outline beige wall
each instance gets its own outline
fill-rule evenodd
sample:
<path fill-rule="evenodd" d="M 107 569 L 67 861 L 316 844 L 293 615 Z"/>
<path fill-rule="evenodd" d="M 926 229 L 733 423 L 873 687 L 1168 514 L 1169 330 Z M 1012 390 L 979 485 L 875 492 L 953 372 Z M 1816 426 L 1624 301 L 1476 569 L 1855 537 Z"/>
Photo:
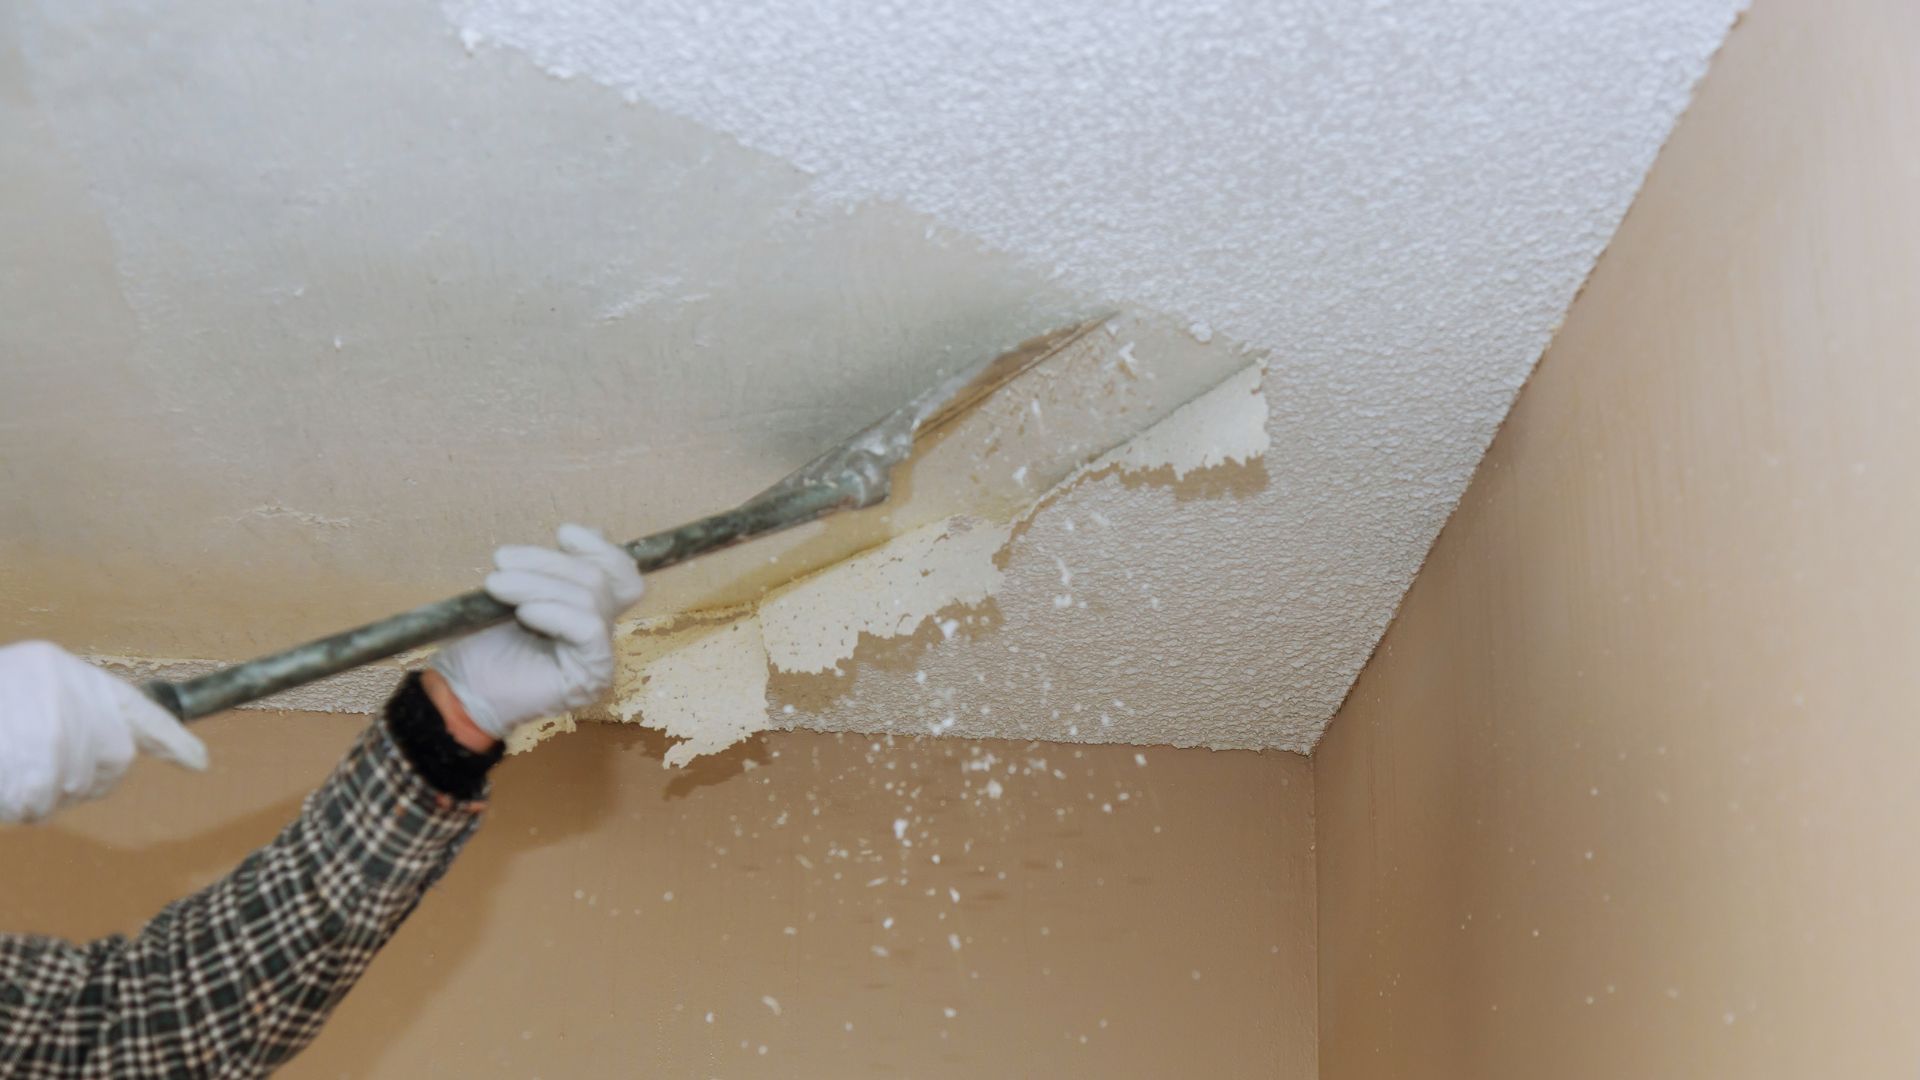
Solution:
<path fill-rule="evenodd" d="M 663 771 L 652 733 L 592 725 L 503 765 L 489 823 L 290 1077 L 638 1076 L 1314 1076 L 1315 1066 L 1312 790 L 1307 759 L 1290 754 L 904 739 L 775 734 L 683 771 Z M 0 927 L 86 936 L 134 926 L 166 901 L 211 879 L 277 830 L 345 746 L 359 722 L 336 716 L 246 714 L 208 722 L 215 769 L 205 778 L 142 765 L 119 794 L 40 828 L 0 831 Z M 962 768 L 978 753 L 996 759 L 988 773 Z M 894 819 L 907 818 L 910 849 L 893 838 Z"/>
<path fill-rule="evenodd" d="M 1920 545 L 1920 64 L 1920 8 L 1901 0 L 1822 4 L 1761 0 L 1732 37 L 1408 597 L 1398 619 L 1317 751 L 1323 1076 L 1343 1077 L 1914 1076 L 1920 1064 Z"/>

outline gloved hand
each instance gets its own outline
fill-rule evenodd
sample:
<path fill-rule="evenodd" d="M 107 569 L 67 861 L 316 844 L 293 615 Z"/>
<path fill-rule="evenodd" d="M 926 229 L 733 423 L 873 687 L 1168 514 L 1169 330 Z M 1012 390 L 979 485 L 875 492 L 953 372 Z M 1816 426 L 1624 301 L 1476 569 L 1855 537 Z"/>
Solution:
<path fill-rule="evenodd" d="M 496 600 L 516 606 L 516 622 L 486 629 L 457 641 L 438 652 L 430 665 L 443 676 L 477 728 L 503 741 L 522 723 L 593 703 L 612 683 L 615 662 L 611 637 L 614 620 L 642 597 L 642 578 L 631 556 L 595 531 L 579 525 L 563 525 L 557 532 L 558 549 L 508 545 L 495 551 L 496 570 L 486 578 L 485 588 Z"/>
<path fill-rule="evenodd" d="M 29 641 L 0 648 L 0 823 L 41 820 L 63 804 L 104 795 L 128 769 L 138 750 L 199 771 L 207 766 L 207 749 L 178 720 L 131 685 L 47 642 Z"/>

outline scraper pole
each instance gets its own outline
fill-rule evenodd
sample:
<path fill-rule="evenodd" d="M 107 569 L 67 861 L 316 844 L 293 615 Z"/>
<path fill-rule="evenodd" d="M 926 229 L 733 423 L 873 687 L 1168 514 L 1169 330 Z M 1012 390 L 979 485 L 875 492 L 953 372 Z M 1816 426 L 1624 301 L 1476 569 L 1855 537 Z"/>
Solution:
<path fill-rule="evenodd" d="M 413 649 L 513 619 L 513 609 L 481 591 L 473 591 L 273 654 L 177 683 L 155 680 L 142 686 L 148 695 L 180 719 L 191 721 Z M 659 570 L 740 542 L 803 524 L 839 510 L 858 508 L 884 498 L 887 478 L 884 468 L 875 476 L 851 469 L 836 478 L 776 487 L 737 508 L 625 544 L 643 573 Z"/>
<path fill-rule="evenodd" d="M 876 506 L 890 495 L 891 470 L 909 457 L 917 438 L 937 430 L 1008 382 L 1104 323 L 1108 314 L 1045 334 L 944 380 L 736 508 L 626 545 L 642 573 L 649 573 L 737 543 L 804 524 L 833 513 Z M 514 610 L 477 590 L 271 655 L 177 683 L 157 679 L 142 686 L 148 695 L 183 721 L 204 717 L 416 648 L 511 620 Z"/>

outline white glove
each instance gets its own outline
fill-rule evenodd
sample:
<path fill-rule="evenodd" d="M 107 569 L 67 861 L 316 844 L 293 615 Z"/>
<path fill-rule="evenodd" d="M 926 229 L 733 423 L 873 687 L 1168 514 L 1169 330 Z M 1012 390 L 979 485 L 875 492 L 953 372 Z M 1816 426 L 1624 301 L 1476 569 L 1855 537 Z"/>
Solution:
<path fill-rule="evenodd" d="M 444 677 L 476 726 L 496 738 L 505 740 L 520 724 L 595 702 L 612 683 L 615 663 L 611 637 L 614 620 L 640 599 L 645 587 L 631 555 L 595 531 L 579 525 L 564 525 L 557 532 L 558 549 L 508 545 L 495 551 L 495 570 L 484 583 L 493 598 L 516 607 L 516 622 L 487 629 L 457 641 L 437 653 L 430 665 Z"/>
<path fill-rule="evenodd" d="M 48 642 L 30 641 L 0 648 L 0 823 L 41 820 L 66 803 L 102 796 L 123 776 L 139 750 L 198 771 L 207 767 L 206 747 L 169 713 L 132 686 Z"/>

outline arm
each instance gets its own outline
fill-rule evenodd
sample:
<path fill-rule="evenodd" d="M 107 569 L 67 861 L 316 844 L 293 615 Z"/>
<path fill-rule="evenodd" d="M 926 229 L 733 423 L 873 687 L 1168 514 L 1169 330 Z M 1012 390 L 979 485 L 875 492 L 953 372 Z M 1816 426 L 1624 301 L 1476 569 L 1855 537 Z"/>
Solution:
<path fill-rule="evenodd" d="M 611 623 L 642 591 L 632 559 L 596 534 L 571 525 L 560 532 L 560 549 L 501 548 L 487 588 L 515 608 L 518 621 L 462 639 L 436 655 L 430 672 L 410 676 L 291 825 L 214 886 L 171 905 L 132 938 L 113 937 L 82 946 L 45 937 L 0 937 L 0 1076 L 27 1078 L 263 1076 L 301 1050 L 477 828 L 489 770 L 502 754 L 501 740 L 521 723 L 593 700 L 610 684 L 613 672 Z"/>
<path fill-rule="evenodd" d="M 36 936 L 0 939 L 0 1075 L 23 1077 L 263 1076 L 307 1046 L 331 1011 L 476 830 L 488 770 L 501 754 L 497 743 L 480 753 L 459 744 L 416 674 L 409 677 L 387 706 L 385 718 L 362 734 L 329 779 L 307 799 L 296 821 L 215 885 L 169 906 L 133 938 L 110 937 L 82 946 Z"/>

